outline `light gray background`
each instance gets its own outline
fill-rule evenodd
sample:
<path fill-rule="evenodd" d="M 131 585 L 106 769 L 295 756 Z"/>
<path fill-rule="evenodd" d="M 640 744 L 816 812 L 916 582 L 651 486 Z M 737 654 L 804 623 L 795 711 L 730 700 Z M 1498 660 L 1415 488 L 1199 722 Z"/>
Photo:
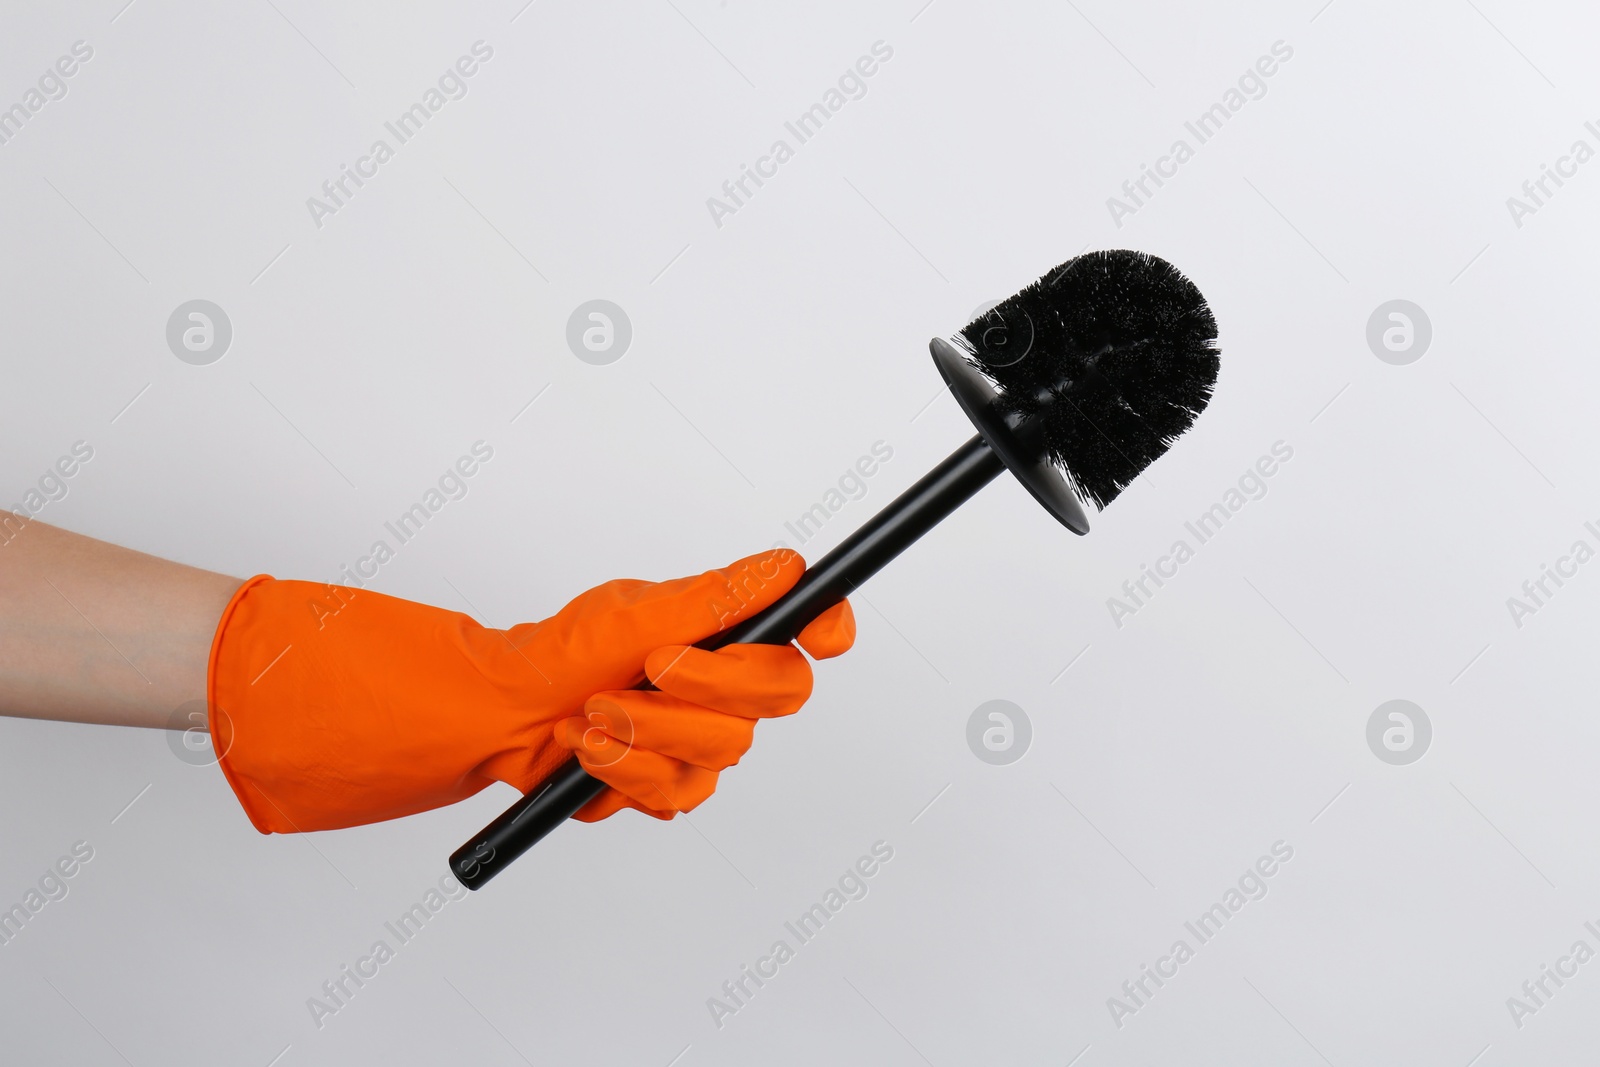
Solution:
<path fill-rule="evenodd" d="M 1054 525 L 1016 485 L 995 484 L 869 586 L 855 653 L 823 667 L 805 713 L 761 728 L 754 750 L 701 810 L 668 826 L 630 815 L 561 831 L 481 894 L 450 904 L 321 1030 L 305 1005 L 443 873 L 446 854 L 512 799 L 498 786 L 457 807 L 383 825 L 303 837 L 257 836 L 216 770 L 179 761 L 160 732 L 0 721 L 0 903 L 10 906 L 78 839 L 96 856 L 0 955 L 4 1060 L 32 1064 L 517 1064 L 1497 1064 L 1570 1062 L 1594 1047 L 1600 964 L 1592 961 L 1519 1030 L 1505 1002 L 1600 919 L 1594 656 L 1600 564 L 1589 565 L 1519 629 L 1505 602 L 1600 517 L 1593 448 L 1596 161 L 1518 228 L 1505 203 L 1600 118 L 1594 16 L 1577 5 L 1353 0 L 1222 4 L 668 3 L 349 4 L 110 2 L 8 4 L 0 32 L 0 104 L 10 105 L 77 39 L 95 55 L 0 153 L 0 308 L 5 338 L 0 495 L 11 502 L 80 438 L 96 453 L 43 520 L 237 576 L 332 577 L 479 438 L 496 457 L 376 580 L 383 591 L 477 613 L 494 626 L 542 617 L 597 581 L 690 573 L 767 546 L 878 439 L 895 455 L 806 551 L 814 558 L 970 433 L 928 364 L 924 343 L 1083 248 L 1136 247 L 1170 258 L 1215 307 L 1225 359 L 1215 401 L 1192 432 L 1077 539 Z M 481 38 L 494 58 L 338 215 L 316 228 L 304 203 Z M 896 850 L 881 874 L 720 1030 L 705 1005 L 878 839 Z M 734 217 L 715 227 L 704 203 L 880 39 L 894 59 Z M 1105 203 L 1279 39 L 1294 58 L 1121 229 Z M 1116 1027 L 1106 1004 L 1279 839 L 1295 858 L 1136 1015 Z M 1116 627 L 1105 604 L 1280 439 L 1294 457 L 1136 616 Z M 1031 716 L 1032 750 L 1009 767 L 981 763 L 966 746 L 968 715 L 991 699 L 1013 700 Z M 164 344 L 167 315 L 197 297 L 227 309 L 235 339 L 217 364 L 185 365 Z M 592 367 L 566 350 L 567 316 L 591 298 L 625 307 L 635 334 L 624 359 Z M 1367 717 L 1387 699 L 1414 700 L 1434 724 L 1426 757 L 1393 767 L 1367 749 Z M 1391 298 L 1426 309 L 1434 341 L 1420 362 L 1389 366 L 1366 347 L 1367 316 Z"/>

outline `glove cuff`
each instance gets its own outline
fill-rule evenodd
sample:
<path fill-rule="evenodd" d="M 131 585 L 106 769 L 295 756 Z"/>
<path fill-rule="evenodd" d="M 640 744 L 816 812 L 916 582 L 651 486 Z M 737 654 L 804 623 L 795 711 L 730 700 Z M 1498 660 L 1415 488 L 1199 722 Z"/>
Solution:
<path fill-rule="evenodd" d="M 547 760 L 554 710 L 541 702 L 550 687 L 528 655 L 512 646 L 504 632 L 483 627 L 466 615 L 373 592 L 258 575 L 234 594 L 218 625 L 209 661 L 207 709 L 222 771 L 253 825 L 264 834 L 334 829 L 401 817 L 459 801 L 482 790 L 497 776 L 526 789 Z"/>

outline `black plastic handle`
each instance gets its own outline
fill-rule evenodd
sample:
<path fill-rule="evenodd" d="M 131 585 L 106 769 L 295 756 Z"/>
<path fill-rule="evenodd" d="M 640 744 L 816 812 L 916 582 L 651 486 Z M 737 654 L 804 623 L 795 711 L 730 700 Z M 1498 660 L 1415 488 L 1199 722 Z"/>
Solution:
<path fill-rule="evenodd" d="M 785 644 L 794 639 L 808 623 L 841 600 L 1007 468 L 980 434 L 966 443 L 810 568 L 792 589 L 763 612 L 700 643 L 697 648 L 713 649 L 735 643 Z M 452 854 L 449 865 L 462 884 L 476 891 L 606 788 L 573 758 Z"/>

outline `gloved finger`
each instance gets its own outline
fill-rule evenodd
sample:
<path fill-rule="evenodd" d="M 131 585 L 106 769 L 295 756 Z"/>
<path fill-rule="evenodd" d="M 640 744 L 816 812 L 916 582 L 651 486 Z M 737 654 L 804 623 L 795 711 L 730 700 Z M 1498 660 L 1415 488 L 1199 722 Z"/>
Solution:
<path fill-rule="evenodd" d="M 720 770 L 737 763 L 752 744 L 755 719 L 719 712 L 662 692 L 627 691 L 598 694 L 586 703 L 584 717 L 570 717 L 556 724 L 554 730 L 556 742 L 574 750 L 583 744 L 583 734 L 593 730 L 603 731 L 615 744 L 608 744 L 601 738 L 590 739 L 597 761 L 603 758 L 620 759 L 628 746 L 651 751 L 710 770 Z"/>
<path fill-rule="evenodd" d="M 789 645 L 736 644 L 712 651 L 682 646 L 668 646 L 653 651 L 645 661 L 647 676 L 659 689 L 690 702 L 731 715 L 753 718 L 778 717 L 796 712 L 812 692 L 812 667 L 799 650 Z"/>
<path fill-rule="evenodd" d="M 691 811 L 715 791 L 718 773 L 654 752 L 638 748 L 624 748 L 618 756 L 619 743 L 598 729 L 584 729 L 575 737 L 558 731 L 555 736 L 558 743 L 576 741 L 572 748 L 586 771 L 630 799 L 655 812 Z"/>
<path fill-rule="evenodd" d="M 593 799 L 581 807 L 573 816 L 576 820 L 587 822 L 599 821 L 629 806 L 624 798 L 613 789 L 608 787 Z"/>
<path fill-rule="evenodd" d="M 608 787 L 599 795 L 581 808 L 572 817 L 578 821 L 595 822 L 605 819 L 619 811 L 631 809 L 640 811 L 649 816 L 666 821 L 673 818 L 677 812 L 654 810 L 641 805 L 613 789 Z"/>
<path fill-rule="evenodd" d="M 819 660 L 832 658 L 841 655 L 853 646 L 856 633 L 855 616 L 847 599 L 826 610 L 803 629 L 796 639 L 798 644 L 813 658 Z"/>
<path fill-rule="evenodd" d="M 539 632 L 544 643 L 574 651 L 571 662 L 581 666 L 582 676 L 568 678 L 562 663 L 540 662 L 536 666 L 547 683 L 560 689 L 569 683 L 586 685 L 588 691 L 625 688 L 637 679 L 640 664 L 653 649 L 666 645 L 696 643 L 763 610 L 790 589 L 806 570 L 804 560 L 792 550 L 781 549 L 754 555 L 697 576 L 659 583 L 625 580 L 612 581 L 582 594 L 545 622 L 514 627 L 507 634 L 511 651 L 520 650 Z M 508 667 L 522 668 L 513 660 Z"/>
<path fill-rule="evenodd" d="M 688 638 L 669 638 L 657 641 L 656 645 L 672 643 L 692 644 L 726 629 L 764 610 L 790 589 L 806 571 L 805 560 L 791 549 L 778 549 L 742 558 L 723 568 L 715 569 L 694 577 L 663 583 L 641 591 L 633 605 L 634 612 L 655 622 L 652 632 L 660 632 L 664 627 L 683 625 L 699 635 Z"/>

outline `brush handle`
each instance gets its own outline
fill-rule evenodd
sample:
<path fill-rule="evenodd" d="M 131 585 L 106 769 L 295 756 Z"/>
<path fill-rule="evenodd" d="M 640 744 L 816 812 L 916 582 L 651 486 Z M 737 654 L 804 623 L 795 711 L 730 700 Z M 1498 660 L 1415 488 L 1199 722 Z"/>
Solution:
<path fill-rule="evenodd" d="M 785 644 L 793 640 L 808 623 L 840 601 L 1007 468 L 981 435 L 971 439 L 805 572 L 793 588 L 761 613 L 696 645 L 705 650 L 736 643 Z M 606 788 L 605 783 L 587 774 L 575 756 L 451 855 L 450 868 L 467 888 L 477 890 Z M 635 688 L 652 689 L 648 681 Z"/>

